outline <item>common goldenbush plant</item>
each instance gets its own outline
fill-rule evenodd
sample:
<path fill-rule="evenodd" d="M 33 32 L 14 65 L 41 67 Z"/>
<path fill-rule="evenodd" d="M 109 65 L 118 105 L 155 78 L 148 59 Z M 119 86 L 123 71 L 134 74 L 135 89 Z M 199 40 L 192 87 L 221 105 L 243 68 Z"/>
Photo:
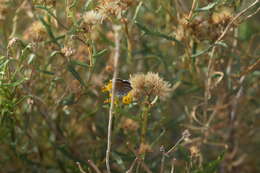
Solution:
<path fill-rule="evenodd" d="M 209 173 L 260 172 L 259 148 L 260 142 L 259 129 L 260 97 L 259 6 L 259 0 L 93 0 L 0 0 L 0 172 L 82 172 L 97 173 L 101 172 L 154 173 Z"/>

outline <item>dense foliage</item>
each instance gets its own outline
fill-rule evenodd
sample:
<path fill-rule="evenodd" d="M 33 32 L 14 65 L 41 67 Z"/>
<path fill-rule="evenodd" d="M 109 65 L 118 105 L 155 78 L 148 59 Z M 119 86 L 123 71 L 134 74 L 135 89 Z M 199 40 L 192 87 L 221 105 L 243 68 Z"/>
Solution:
<path fill-rule="evenodd" d="M 260 41 L 259 0 L 77 0 L 0 0 L 0 172 L 17 172 L 21 173 L 34 172 L 95 173 L 108 172 L 108 162 L 112 173 L 127 172 L 146 172 L 207 173 L 260 172 L 260 135 L 259 131 L 260 119 Z M 111 126 L 111 140 L 108 132 L 109 115 Z M 107 151 L 110 140 L 112 149 Z M 112 80 L 114 74 L 120 79 Z"/>

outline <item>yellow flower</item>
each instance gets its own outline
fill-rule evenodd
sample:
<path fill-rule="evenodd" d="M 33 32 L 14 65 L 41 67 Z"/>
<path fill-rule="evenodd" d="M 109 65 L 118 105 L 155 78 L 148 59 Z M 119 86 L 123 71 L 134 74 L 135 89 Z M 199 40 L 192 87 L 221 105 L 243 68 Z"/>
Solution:
<path fill-rule="evenodd" d="M 125 96 L 123 96 L 122 101 L 124 104 L 130 104 L 132 102 L 133 98 L 132 92 L 131 91 Z"/>
<path fill-rule="evenodd" d="M 112 89 L 112 80 L 110 80 L 108 84 L 107 84 L 102 88 L 102 92 L 110 92 Z"/>
<path fill-rule="evenodd" d="M 106 104 L 109 104 L 111 101 L 111 96 L 103 102 Z M 115 96 L 114 104 L 117 105 L 119 104 L 119 99 L 116 97 Z"/>

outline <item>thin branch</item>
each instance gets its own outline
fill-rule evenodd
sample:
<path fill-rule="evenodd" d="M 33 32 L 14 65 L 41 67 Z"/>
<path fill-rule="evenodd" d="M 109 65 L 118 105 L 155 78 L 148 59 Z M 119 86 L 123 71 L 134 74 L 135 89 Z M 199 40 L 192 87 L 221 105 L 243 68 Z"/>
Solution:
<path fill-rule="evenodd" d="M 11 35 L 10 33 L 9 39 L 11 39 L 16 34 L 17 26 L 17 25 L 19 14 L 26 4 L 26 1 L 25 1 L 15 10 L 15 14 L 12 21 L 13 21 L 13 25 Z"/>
<path fill-rule="evenodd" d="M 232 124 L 233 123 L 235 121 L 235 117 L 237 110 L 239 100 L 243 93 L 243 90 L 244 88 L 242 84 L 244 82 L 245 76 L 241 76 L 239 83 L 241 85 L 233 101 L 234 101 L 232 105 L 232 109 L 230 117 L 231 121 Z M 231 123 L 231 127 L 232 125 Z"/>
<path fill-rule="evenodd" d="M 161 145 L 160 150 L 162 153 L 161 164 L 160 169 L 160 173 L 164 173 L 164 169 L 165 159 L 165 149 L 163 145 L 162 147 Z"/>
<path fill-rule="evenodd" d="M 136 164 L 138 160 L 138 158 L 135 158 L 135 159 L 128 170 L 127 169 L 126 173 L 132 173 L 133 170 L 135 165 L 136 165 Z"/>
<path fill-rule="evenodd" d="M 257 14 L 260 10 L 260 6 L 255 12 L 249 15 L 244 19 L 243 20 L 243 21 L 248 19 L 252 17 Z"/>
<path fill-rule="evenodd" d="M 148 173 L 152 173 L 152 172 L 149 168 L 144 162 L 145 161 L 141 160 L 140 159 L 141 165 L 146 172 Z"/>
<path fill-rule="evenodd" d="M 205 88 L 204 103 L 204 110 L 203 114 L 205 119 L 206 119 L 207 115 L 208 99 L 210 98 L 210 93 L 211 79 L 211 75 L 213 72 L 214 71 L 213 66 L 215 62 L 215 59 L 213 57 L 216 50 L 217 42 L 221 41 L 227 33 L 233 24 L 236 20 L 259 2 L 259 0 L 257 0 L 254 2 L 249 6 L 237 14 L 228 24 L 222 33 L 218 38 L 213 45 L 212 51 L 210 52 L 210 56 L 208 66 L 208 70 L 206 76 L 207 79 L 205 83 Z"/>
<path fill-rule="evenodd" d="M 111 102 L 109 112 L 108 132 L 107 139 L 107 143 L 106 158 L 106 162 L 107 172 L 110 173 L 111 173 L 110 168 L 109 160 L 110 158 L 111 142 L 112 126 L 113 112 L 114 108 L 115 92 L 115 83 L 117 78 L 118 72 L 118 64 L 120 52 L 120 38 L 119 34 L 121 26 L 114 26 L 115 36 L 115 48 L 114 65 L 114 72 L 112 82 L 112 91 Z"/>
<path fill-rule="evenodd" d="M 175 167 L 174 168 L 174 163 L 176 159 L 174 157 L 172 160 L 171 168 L 171 172 L 169 173 L 174 173 Z"/>
<path fill-rule="evenodd" d="M 197 0 L 193 0 L 191 9 L 189 13 L 188 19 L 190 20 L 194 11 L 194 10 L 196 6 Z"/>
<path fill-rule="evenodd" d="M 254 2 L 249 6 L 237 14 L 229 23 L 223 32 L 220 36 L 216 41 L 215 43 L 220 41 L 226 34 L 234 22 L 241 16 L 245 13 L 251 8 L 259 2 L 259 0 L 257 0 Z"/>
<path fill-rule="evenodd" d="M 81 173 L 86 173 L 83 169 L 80 163 L 78 162 L 76 162 L 77 165 Z"/>
<path fill-rule="evenodd" d="M 96 173 L 101 173 L 101 172 L 92 160 L 88 160 L 89 165 L 94 169 Z"/>
<path fill-rule="evenodd" d="M 59 17 L 55 16 L 55 14 L 50 10 L 52 9 L 39 5 L 35 5 L 35 8 L 41 9 L 46 11 L 50 16 L 54 18 L 61 27 L 66 30 L 69 30 L 69 28 L 62 23 L 58 18 Z"/>
<path fill-rule="evenodd" d="M 182 136 L 171 149 L 166 152 L 165 155 L 167 156 L 176 149 L 177 146 L 183 141 L 184 137 Z"/>
<path fill-rule="evenodd" d="M 132 152 L 133 152 L 136 157 L 137 160 L 140 165 L 141 163 L 142 168 L 148 173 L 152 173 L 152 172 L 149 168 L 144 162 L 143 160 L 138 153 L 138 152 L 133 149 L 129 143 L 127 143 L 128 149 Z"/>

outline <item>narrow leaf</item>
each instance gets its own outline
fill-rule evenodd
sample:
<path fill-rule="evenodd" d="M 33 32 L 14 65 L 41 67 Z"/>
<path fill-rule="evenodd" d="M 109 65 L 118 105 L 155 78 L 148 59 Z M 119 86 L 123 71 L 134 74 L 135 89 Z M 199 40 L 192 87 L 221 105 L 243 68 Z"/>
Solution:
<path fill-rule="evenodd" d="M 76 70 L 74 65 L 70 62 L 67 66 L 67 68 L 72 75 L 85 87 L 86 87 L 85 83 L 84 82 L 77 71 Z"/>
<path fill-rule="evenodd" d="M 215 7 L 218 3 L 218 1 L 210 3 L 207 5 L 207 6 L 195 9 L 196 12 L 203 11 L 207 11 Z"/>
<path fill-rule="evenodd" d="M 107 49 L 103 49 L 105 50 L 102 50 L 93 55 L 93 57 L 97 58 L 98 57 L 103 56 L 105 53 L 106 55 Z"/>
<path fill-rule="evenodd" d="M 153 31 L 149 29 L 145 26 L 136 21 L 135 22 L 135 23 L 139 28 L 145 32 L 145 34 L 151 35 L 154 36 L 163 38 L 167 40 L 176 42 L 177 43 L 182 44 L 181 42 L 174 37 L 166 35 L 166 34 L 156 31 Z"/>

